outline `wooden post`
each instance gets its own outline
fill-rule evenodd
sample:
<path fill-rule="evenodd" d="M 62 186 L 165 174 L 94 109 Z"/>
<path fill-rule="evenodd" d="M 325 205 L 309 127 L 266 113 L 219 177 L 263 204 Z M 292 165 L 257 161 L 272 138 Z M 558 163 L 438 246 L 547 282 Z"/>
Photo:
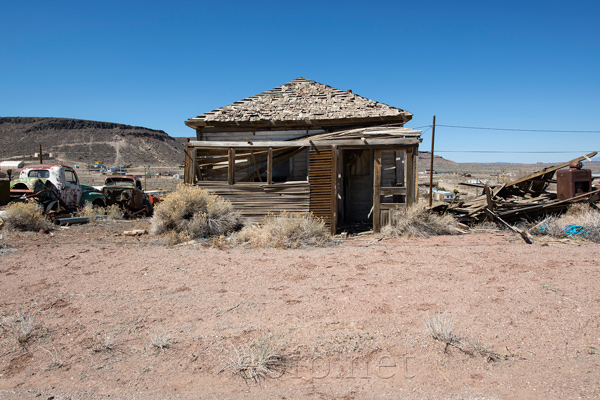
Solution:
<path fill-rule="evenodd" d="M 414 204 L 415 194 L 415 186 L 416 182 L 415 177 L 415 169 L 414 154 L 413 147 L 409 147 L 406 151 L 406 204 L 408 208 Z"/>
<path fill-rule="evenodd" d="M 267 184 L 270 185 L 272 184 L 273 155 L 273 149 L 269 147 L 267 155 Z"/>
<path fill-rule="evenodd" d="M 430 169 L 429 173 L 430 177 L 429 182 L 429 207 L 433 206 L 432 205 L 433 180 L 434 164 L 434 145 L 435 131 L 436 119 L 435 115 L 433 116 L 432 135 L 431 150 Z"/>
<path fill-rule="evenodd" d="M 381 150 L 377 148 L 374 152 L 374 170 L 373 193 L 373 233 L 379 233 L 381 228 L 380 223 L 380 211 L 381 189 Z"/>
<path fill-rule="evenodd" d="M 184 171 L 184 183 L 189 184 L 194 184 L 194 165 L 195 161 L 192 157 L 192 153 L 195 153 L 195 150 L 191 149 L 190 147 L 186 147 L 184 152 L 185 156 Z"/>
<path fill-rule="evenodd" d="M 144 191 L 148 190 L 147 189 L 147 168 L 148 167 L 144 166 Z"/>
<path fill-rule="evenodd" d="M 233 148 L 229 148 L 228 155 L 228 184 L 232 186 L 235 182 L 235 149 Z"/>
<path fill-rule="evenodd" d="M 42 146 L 40 143 L 39 148 L 39 163 L 42 164 L 43 164 Z"/>

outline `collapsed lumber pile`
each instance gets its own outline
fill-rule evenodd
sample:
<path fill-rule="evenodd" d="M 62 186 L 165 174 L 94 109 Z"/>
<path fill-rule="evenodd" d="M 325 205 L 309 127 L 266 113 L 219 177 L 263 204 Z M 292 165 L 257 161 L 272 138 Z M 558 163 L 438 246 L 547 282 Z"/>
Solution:
<path fill-rule="evenodd" d="M 579 194 L 574 197 L 562 200 L 558 199 L 556 193 L 546 191 L 550 183 L 554 183 L 553 178 L 557 170 L 568 166 L 573 162 L 579 162 L 595 156 L 598 152 L 593 152 L 574 160 L 544 169 L 533 174 L 510 183 L 499 186 L 480 185 L 484 192 L 482 195 L 470 200 L 447 204 L 442 204 L 432 207 L 432 211 L 452 214 L 460 223 L 473 224 L 487 220 L 499 222 L 505 225 L 513 224 L 523 220 L 533 220 L 548 214 L 555 214 L 564 212 L 572 204 L 579 202 L 588 202 L 593 206 L 600 198 L 600 188 L 589 192 Z"/>

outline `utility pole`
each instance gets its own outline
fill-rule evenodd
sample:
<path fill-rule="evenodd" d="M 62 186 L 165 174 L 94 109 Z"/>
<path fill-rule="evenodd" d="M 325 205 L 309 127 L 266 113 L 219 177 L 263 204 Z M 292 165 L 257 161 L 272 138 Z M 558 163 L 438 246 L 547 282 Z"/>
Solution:
<path fill-rule="evenodd" d="M 431 153 L 430 168 L 429 197 L 429 207 L 433 206 L 432 205 L 433 187 L 433 177 L 434 155 L 434 147 L 435 129 L 436 119 L 435 114 L 433 117 L 432 134 Z"/>
<path fill-rule="evenodd" d="M 39 163 L 42 164 L 43 164 L 42 146 L 40 143 L 39 148 Z"/>

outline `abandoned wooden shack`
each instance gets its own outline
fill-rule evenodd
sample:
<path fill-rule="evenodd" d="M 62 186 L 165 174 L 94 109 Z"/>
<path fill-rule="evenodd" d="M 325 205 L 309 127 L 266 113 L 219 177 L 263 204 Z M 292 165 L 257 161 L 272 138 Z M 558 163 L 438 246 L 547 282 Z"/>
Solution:
<path fill-rule="evenodd" d="M 402 126 L 413 117 L 409 112 L 307 79 L 298 78 L 281 86 L 187 120 L 186 125 L 196 130 L 197 140 L 186 142 L 184 182 L 199 185 L 209 191 L 228 199 L 244 217 L 256 221 L 271 213 L 276 214 L 283 212 L 310 213 L 323 219 L 334 234 L 338 229 L 359 224 L 371 226 L 375 232 L 388 222 L 390 210 L 412 204 L 417 201 L 416 165 L 421 132 Z"/>

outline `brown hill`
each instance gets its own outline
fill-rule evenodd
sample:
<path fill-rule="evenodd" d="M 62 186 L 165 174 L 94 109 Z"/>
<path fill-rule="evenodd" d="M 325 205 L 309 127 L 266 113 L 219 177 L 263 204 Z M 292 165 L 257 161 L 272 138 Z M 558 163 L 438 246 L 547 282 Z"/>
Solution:
<path fill-rule="evenodd" d="M 183 163 L 183 146 L 162 130 L 155 130 L 141 127 L 105 122 L 60 118 L 6 117 L 0 119 L 0 159 L 26 159 L 39 151 L 39 145 L 42 145 L 43 153 L 52 153 L 54 157 L 62 162 L 79 163 L 102 161 L 108 164 L 159 165 L 175 165 Z"/>

